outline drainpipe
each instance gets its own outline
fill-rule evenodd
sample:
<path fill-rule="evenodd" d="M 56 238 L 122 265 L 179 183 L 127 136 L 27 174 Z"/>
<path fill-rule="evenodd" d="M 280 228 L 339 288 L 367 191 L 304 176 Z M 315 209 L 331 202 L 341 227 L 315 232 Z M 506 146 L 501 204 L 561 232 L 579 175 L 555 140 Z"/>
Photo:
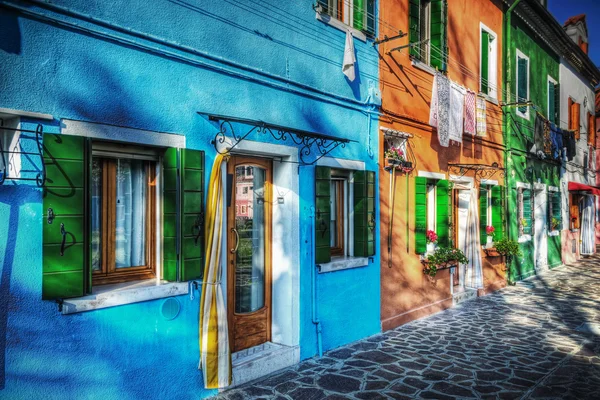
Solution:
<path fill-rule="evenodd" d="M 510 103 L 510 95 L 512 91 L 510 83 L 512 76 L 512 69 L 511 64 L 512 58 L 510 54 L 511 32 L 511 28 L 512 12 L 522 0 L 515 0 L 506 12 L 505 18 L 504 43 L 504 61 L 505 59 L 504 78 L 505 83 L 504 92 L 504 100 L 505 104 Z M 508 185 L 510 172 L 509 169 L 509 157 L 512 164 L 512 159 L 511 136 L 508 132 L 508 117 L 506 113 L 503 119 L 503 134 L 505 146 L 504 158 L 505 176 L 505 189 L 508 194 Z M 505 207 L 507 214 L 507 220 L 511 221 L 510 215 L 511 213 L 510 207 Z M 507 271 L 507 280 L 510 281 L 510 265 L 506 265 Z M 506 225 L 507 233 L 510 238 L 510 224 Z M 510 110 L 506 110 L 507 114 Z"/>
<path fill-rule="evenodd" d="M 310 217 L 312 221 L 311 228 L 311 256 L 309 264 L 311 269 L 311 283 L 312 305 L 312 323 L 315 325 L 317 337 L 317 344 L 319 356 L 321 358 L 323 353 L 322 346 L 322 329 L 320 321 L 318 317 L 317 300 L 317 290 L 316 269 L 316 265 L 313 264 L 314 261 L 316 241 L 315 234 L 316 221 L 315 212 L 315 206 L 310 206 Z"/>

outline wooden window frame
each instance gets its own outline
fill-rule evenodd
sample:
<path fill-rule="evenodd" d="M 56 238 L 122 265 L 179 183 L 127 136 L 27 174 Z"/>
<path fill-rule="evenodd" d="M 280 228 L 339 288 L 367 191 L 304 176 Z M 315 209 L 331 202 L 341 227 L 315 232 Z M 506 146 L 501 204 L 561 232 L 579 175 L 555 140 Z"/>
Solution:
<path fill-rule="evenodd" d="M 336 232 L 331 232 L 331 235 L 335 235 L 338 246 L 331 247 L 331 256 L 344 256 L 346 245 L 344 239 L 345 238 L 344 231 L 346 223 L 345 222 L 345 198 L 346 194 L 344 190 L 344 185 L 346 181 L 343 179 L 331 179 L 331 181 L 336 187 L 336 193 L 337 195 L 335 200 L 336 204 L 336 219 L 337 223 L 336 228 Z"/>
<path fill-rule="evenodd" d="M 148 179 L 148 188 L 146 204 L 146 265 L 117 269 L 115 256 L 116 248 L 116 182 L 117 158 L 111 158 L 97 157 L 102 164 L 101 229 L 101 258 L 100 262 L 101 270 L 92 272 L 92 286 L 140 280 L 151 279 L 156 277 L 156 231 L 156 171 L 152 161 L 146 162 L 146 171 Z"/>

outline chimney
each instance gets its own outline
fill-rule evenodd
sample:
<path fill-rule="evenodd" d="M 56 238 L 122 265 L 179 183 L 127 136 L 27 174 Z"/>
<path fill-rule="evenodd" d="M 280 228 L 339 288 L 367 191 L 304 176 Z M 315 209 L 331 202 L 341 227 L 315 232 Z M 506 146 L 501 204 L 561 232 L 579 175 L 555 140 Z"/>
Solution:
<path fill-rule="evenodd" d="M 576 16 L 568 18 L 564 25 L 564 28 L 568 36 L 588 55 L 589 46 L 588 33 L 585 14 L 581 14 Z"/>

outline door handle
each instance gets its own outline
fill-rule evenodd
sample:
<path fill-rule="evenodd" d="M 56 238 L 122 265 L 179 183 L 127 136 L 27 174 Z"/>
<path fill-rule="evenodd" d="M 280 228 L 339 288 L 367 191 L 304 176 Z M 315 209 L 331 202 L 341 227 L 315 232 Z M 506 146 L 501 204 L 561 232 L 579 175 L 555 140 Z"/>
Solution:
<path fill-rule="evenodd" d="M 231 230 L 234 234 L 235 232 L 236 240 L 235 247 L 230 250 L 231 253 L 233 254 L 237 252 L 239 244 L 239 236 L 238 232 L 235 228 L 231 228 Z"/>

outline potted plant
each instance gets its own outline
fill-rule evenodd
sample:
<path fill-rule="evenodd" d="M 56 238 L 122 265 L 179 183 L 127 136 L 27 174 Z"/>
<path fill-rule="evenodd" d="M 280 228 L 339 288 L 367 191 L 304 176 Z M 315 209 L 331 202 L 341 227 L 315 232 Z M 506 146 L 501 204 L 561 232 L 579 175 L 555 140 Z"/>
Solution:
<path fill-rule="evenodd" d="M 435 251 L 438 238 L 438 235 L 432 230 L 427 230 L 426 235 L 427 250 L 426 254 L 430 254 L 434 252 Z"/>
<path fill-rule="evenodd" d="M 400 166 L 404 160 L 404 154 L 403 150 L 397 147 L 393 146 L 390 147 L 390 148 L 385 151 L 384 156 L 387 160 L 388 165 L 391 166 Z"/>
<path fill-rule="evenodd" d="M 488 248 L 488 249 L 493 247 L 494 245 L 494 236 L 495 228 L 492 226 L 487 226 L 486 229 L 487 239 L 485 247 Z"/>
<path fill-rule="evenodd" d="M 424 267 L 423 272 L 427 275 L 433 277 L 436 275 L 438 270 L 450 268 L 458 266 L 460 264 L 467 264 L 468 260 L 462 251 L 456 248 L 444 247 L 439 247 L 423 261 Z"/>
<path fill-rule="evenodd" d="M 515 241 L 509 239 L 505 237 L 497 241 L 495 244 L 496 251 L 502 256 L 505 257 L 505 262 L 507 271 L 510 271 L 509 266 L 514 256 L 520 257 L 522 254 L 519 244 Z M 514 284 L 511 280 L 509 275 L 507 275 L 507 280 L 510 284 Z"/>
<path fill-rule="evenodd" d="M 556 231 L 560 224 L 560 222 L 557 218 L 553 217 L 552 216 L 551 223 L 551 231 Z"/>

